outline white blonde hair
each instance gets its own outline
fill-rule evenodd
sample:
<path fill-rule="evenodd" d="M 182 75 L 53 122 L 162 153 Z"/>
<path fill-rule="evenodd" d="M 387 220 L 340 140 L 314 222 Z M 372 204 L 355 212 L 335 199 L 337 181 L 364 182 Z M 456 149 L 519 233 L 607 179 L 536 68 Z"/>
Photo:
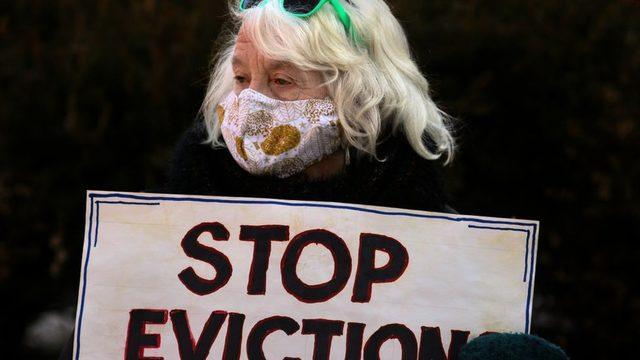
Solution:
<path fill-rule="evenodd" d="M 289 62 L 303 70 L 316 70 L 324 74 L 329 95 L 335 101 L 343 132 L 343 141 L 364 153 L 376 156 L 376 146 L 383 130 L 389 126 L 395 131 L 402 130 L 408 142 L 417 153 L 427 159 L 434 160 L 444 156 L 446 164 L 452 160 L 455 145 L 450 129 L 450 117 L 436 106 L 430 95 L 429 84 L 412 57 L 405 33 L 384 0 L 340 0 L 349 15 L 356 35 L 350 37 L 331 4 L 327 4 L 317 13 L 306 19 L 297 18 L 281 11 L 278 0 L 264 0 L 269 3 L 239 12 L 237 0 L 230 0 L 229 8 L 233 19 L 233 30 L 215 59 L 204 101 L 200 109 L 209 135 L 206 142 L 215 147 L 223 146 L 216 107 L 233 90 L 234 82 L 232 59 L 239 30 L 242 25 L 256 46 L 266 57 Z"/>

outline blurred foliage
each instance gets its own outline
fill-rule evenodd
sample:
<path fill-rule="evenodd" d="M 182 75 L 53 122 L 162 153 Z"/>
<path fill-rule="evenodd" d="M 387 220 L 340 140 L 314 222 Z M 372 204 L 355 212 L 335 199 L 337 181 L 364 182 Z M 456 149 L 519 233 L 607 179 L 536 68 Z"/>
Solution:
<path fill-rule="evenodd" d="M 458 119 L 459 155 L 447 173 L 454 206 L 463 213 L 541 220 L 533 332 L 561 345 L 575 358 L 611 358 L 621 356 L 634 342 L 640 323 L 639 283 L 635 274 L 640 253 L 640 162 L 640 123 L 640 2 L 631 0 L 522 2 L 517 0 L 469 1 L 446 0 L 418 1 L 389 1 L 408 33 L 415 54 L 432 85 L 435 100 Z M 159 186 L 172 147 L 181 132 L 194 121 L 205 87 L 216 38 L 226 17 L 224 1 L 112 0 L 13 1 L 0 3 L 0 296 L 11 303 L 1 315 L 8 358 L 36 357 L 21 343 L 25 326 L 41 312 L 76 302 L 84 219 L 84 191 L 90 189 L 138 191 Z"/>

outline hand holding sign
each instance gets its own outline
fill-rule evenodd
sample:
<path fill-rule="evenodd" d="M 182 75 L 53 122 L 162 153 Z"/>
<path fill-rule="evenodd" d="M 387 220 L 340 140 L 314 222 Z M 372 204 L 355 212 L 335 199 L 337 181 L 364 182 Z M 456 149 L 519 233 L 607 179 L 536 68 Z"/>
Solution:
<path fill-rule="evenodd" d="M 453 358 L 468 339 L 489 331 L 527 331 L 529 326 L 538 223 L 534 222 L 459 216 L 346 204 L 141 194 L 115 194 L 89 193 L 87 213 L 87 238 L 77 319 L 75 358 L 110 359 L 115 358 L 136 359 L 178 358 L 183 359 L 360 359 L 393 358 L 412 359 Z"/>

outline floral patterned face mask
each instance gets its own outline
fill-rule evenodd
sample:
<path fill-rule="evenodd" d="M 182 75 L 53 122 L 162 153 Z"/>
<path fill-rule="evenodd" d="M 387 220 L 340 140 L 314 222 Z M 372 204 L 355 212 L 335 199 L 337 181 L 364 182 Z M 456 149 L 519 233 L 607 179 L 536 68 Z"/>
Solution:
<path fill-rule="evenodd" d="M 240 166 L 250 173 L 256 175 L 268 175 L 285 178 L 298 173 L 339 149 L 341 144 L 340 129 L 335 105 L 330 98 L 284 101 L 270 98 L 252 89 L 245 89 L 238 96 L 233 92 L 217 107 L 217 114 L 224 140 L 233 157 Z"/>

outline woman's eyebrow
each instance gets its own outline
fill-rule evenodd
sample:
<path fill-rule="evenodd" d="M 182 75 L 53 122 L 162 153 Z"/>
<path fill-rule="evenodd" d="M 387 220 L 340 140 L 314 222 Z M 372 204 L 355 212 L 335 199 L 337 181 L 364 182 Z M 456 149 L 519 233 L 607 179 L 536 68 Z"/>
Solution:
<path fill-rule="evenodd" d="M 293 66 L 294 65 L 290 63 L 285 61 L 270 60 L 272 61 L 267 61 L 265 67 L 268 71 L 283 70 L 287 70 L 294 71 L 298 70 L 297 67 Z"/>

